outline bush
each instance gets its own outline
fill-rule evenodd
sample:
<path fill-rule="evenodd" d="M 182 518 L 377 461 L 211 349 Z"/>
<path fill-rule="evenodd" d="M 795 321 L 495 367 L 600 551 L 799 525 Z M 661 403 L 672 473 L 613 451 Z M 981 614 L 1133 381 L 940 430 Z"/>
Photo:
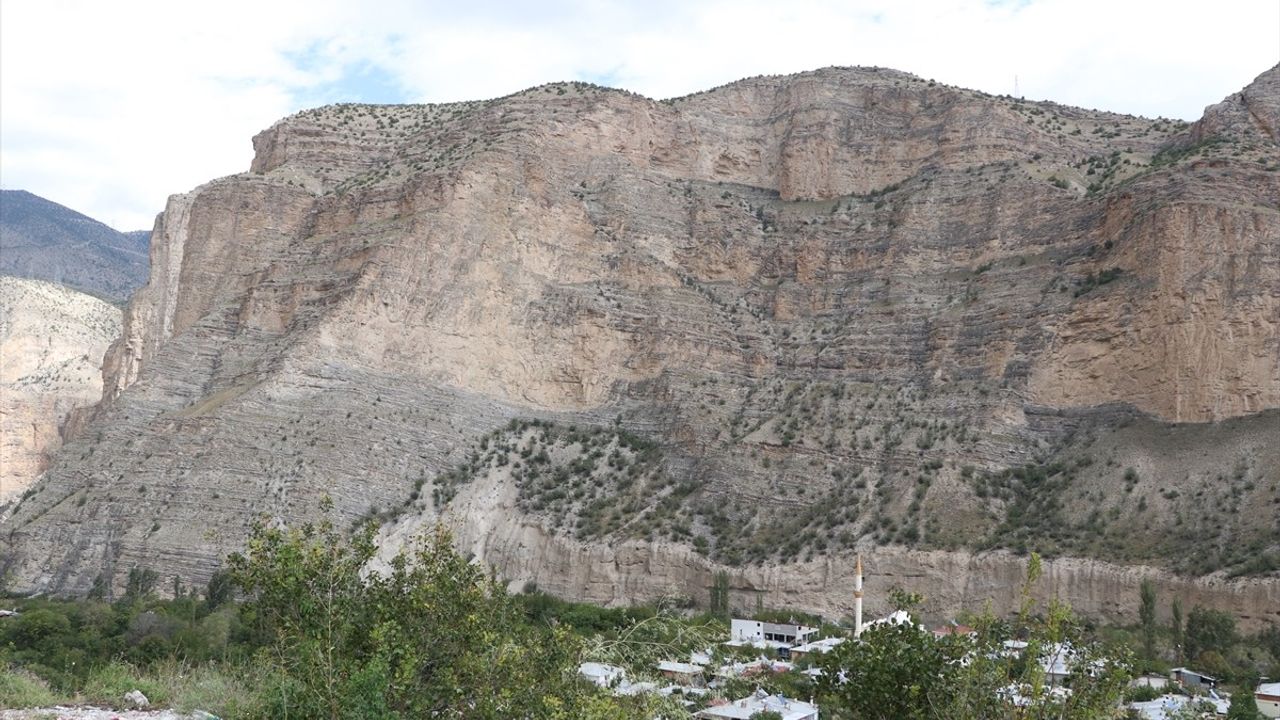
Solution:
<path fill-rule="evenodd" d="M 20 646 L 33 647 L 40 644 L 53 643 L 57 637 L 68 634 L 71 629 L 70 620 L 64 615 L 47 608 L 41 608 L 19 615 L 15 628 L 12 634 L 12 639 Z"/>
<path fill-rule="evenodd" d="M 529 625 L 498 583 L 453 550 L 451 538 L 443 529 L 421 542 L 410 555 L 396 556 L 386 574 L 361 575 L 375 552 L 372 524 L 352 538 L 343 538 L 327 523 L 290 530 L 255 528 L 248 542 L 248 553 L 228 560 L 233 579 L 248 596 L 245 609 L 258 633 L 269 641 L 270 651 L 259 656 L 268 672 L 261 713 L 269 717 L 329 718 L 440 717 L 627 717 L 625 711 L 576 678 L 577 643 L 566 630 Z"/>

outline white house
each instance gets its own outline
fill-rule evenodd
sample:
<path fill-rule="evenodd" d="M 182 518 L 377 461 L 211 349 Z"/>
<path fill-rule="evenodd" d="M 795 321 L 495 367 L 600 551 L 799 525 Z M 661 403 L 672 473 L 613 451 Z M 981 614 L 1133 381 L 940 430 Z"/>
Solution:
<path fill-rule="evenodd" d="M 706 720 L 747 720 L 757 713 L 772 711 L 778 713 L 785 720 L 819 720 L 819 711 L 816 705 L 775 695 L 768 695 L 758 690 L 754 694 L 747 698 L 722 705 L 710 707 L 696 713 L 694 717 Z"/>
<path fill-rule="evenodd" d="M 1259 685 L 1255 692 L 1255 699 L 1260 713 L 1268 718 L 1280 718 L 1280 682 Z"/>
<path fill-rule="evenodd" d="M 911 625 L 913 622 L 908 612 L 904 610 L 898 610 L 885 617 L 866 623 L 864 630 L 883 625 Z"/>
<path fill-rule="evenodd" d="M 621 667 L 595 662 L 583 662 L 579 668 L 579 673 L 586 679 L 599 687 L 604 688 L 614 687 L 625 680 L 625 672 Z"/>
<path fill-rule="evenodd" d="M 818 632 L 818 629 L 797 624 L 782 624 L 734 618 L 731 622 L 731 642 L 744 643 L 763 643 L 789 647 L 806 642 L 808 637 Z"/>
<path fill-rule="evenodd" d="M 1047 646 L 1042 652 L 1040 659 L 1040 664 L 1045 673 L 1045 679 L 1052 685 L 1062 684 L 1071 674 L 1078 664 L 1082 660 L 1081 653 L 1068 642 Z M 1101 659 L 1094 659 L 1084 671 L 1092 674 L 1101 671 L 1105 666 L 1105 661 Z"/>
<path fill-rule="evenodd" d="M 1191 699 L 1182 695 L 1167 694 L 1150 701 L 1129 703 L 1128 707 L 1144 720 L 1166 720 L 1181 713 L 1185 706 Z"/>
<path fill-rule="evenodd" d="M 794 660 L 799 660 L 810 654 L 826 654 L 840 644 L 844 642 L 844 638 L 838 637 L 832 637 L 813 641 L 791 648 L 791 658 Z"/>
<path fill-rule="evenodd" d="M 1067 644 L 1056 644 L 1048 647 L 1040 660 L 1041 667 L 1044 671 L 1046 680 L 1052 685 L 1060 684 L 1070 675 L 1075 656 L 1074 648 Z"/>
<path fill-rule="evenodd" d="M 675 661 L 663 660 L 658 663 L 657 669 L 667 679 L 684 686 L 700 686 L 704 684 L 704 666 L 692 663 L 686 663 Z"/>

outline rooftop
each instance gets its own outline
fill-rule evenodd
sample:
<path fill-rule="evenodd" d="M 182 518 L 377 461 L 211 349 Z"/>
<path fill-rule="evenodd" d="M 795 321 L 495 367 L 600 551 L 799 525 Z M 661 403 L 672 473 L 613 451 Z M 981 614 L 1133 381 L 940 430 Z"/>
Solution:
<path fill-rule="evenodd" d="M 825 653 L 830 651 L 840 644 L 844 642 L 845 638 L 839 637 L 831 637 L 817 640 L 797 646 L 791 649 L 792 653 Z"/>
<path fill-rule="evenodd" d="M 723 718 L 739 720 L 747 720 L 757 713 L 771 711 L 779 713 L 784 720 L 804 720 L 817 717 L 818 707 L 809 703 L 774 695 L 764 695 L 758 691 L 753 696 L 727 704 L 707 708 L 697 713 L 698 718 Z"/>
<path fill-rule="evenodd" d="M 664 660 L 659 662 L 657 666 L 659 671 L 683 674 L 694 674 L 703 672 L 703 666 L 691 663 Z"/>

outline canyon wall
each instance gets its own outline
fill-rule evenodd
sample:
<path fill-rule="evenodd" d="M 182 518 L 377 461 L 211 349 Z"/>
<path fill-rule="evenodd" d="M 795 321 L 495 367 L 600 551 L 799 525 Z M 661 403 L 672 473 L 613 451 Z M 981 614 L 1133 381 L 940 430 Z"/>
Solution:
<path fill-rule="evenodd" d="M 491 101 L 425 106 L 330 106 L 288 117 L 257 136 L 251 170 L 172 197 L 153 234 L 150 282 L 135 295 L 104 365 L 103 399 L 30 496 L 0 526 L 13 590 L 81 594 L 100 576 L 119 584 L 132 566 L 147 566 L 200 583 L 261 514 L 288 523 L 313 518 L 326 495 L 344 522 L 375 515 L 390 519 L 389 538 L 442 517 L 457 526 L 460 541 L 509 577 L 589 600 L 621 602 L 676 588 L 697 596 L 713 567 L 733 568 L 737 592 L 839 613 L 849 552 L 865 551 L 884 572 L 935 599 L 942 614 L 984 596 L 1003 609 L 1027 549 L 1056 555 L 1046 580 L 1089 613 L 1120 614 L 1127 581 L 1151 573 L 1171 588 L 1266 622 L 1280 579 L 1253 560 L 1276 552 L 1280 380 L 1280 157 L 1274 136 L 1276 67 L 1190 125 L 978 94 L 884 69 L 836 68 L 748 80 L 667 102 L 577 83 L 549 85 Z M 654 443 L 660 458 L 635 477 L 590 457 L 600 487 L 633 488 L 614 505 L 552 487 L 587 466 L 582 443 L 533 477 L 502 471 L 477 443 L 514 420 L 621 433 Z M 452 500 L 427 498 L 463 475 L 463 489 Z M 499 437 L 518 459 L 522 438 Z"/>
<path fill-rule="evenodd" d="M 101 359 L 109 343 L 120 333 L 121 310 L 101 300 L 48 282 L 0 276 L 0 465 L 0 508 L 16 501 L 43 472 L 62 443 L 61 429 L 74 409 L 95 405 L 102 395 Z"/>

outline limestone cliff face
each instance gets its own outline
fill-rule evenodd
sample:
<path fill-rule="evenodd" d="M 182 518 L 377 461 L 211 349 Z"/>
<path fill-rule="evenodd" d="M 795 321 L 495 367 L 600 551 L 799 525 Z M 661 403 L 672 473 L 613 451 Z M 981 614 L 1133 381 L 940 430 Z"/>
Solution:
<path fill-rule="evenodd" d="M 324 494 L 346 518 L 403 505 L 422 480 L 428 489 L 461 463 L 475 471 L 476 441 L 515 417 L 626 431 L 658 442 L 663 457 L 654 497 L 595 517 L 609 532 L 584 545 L 566 537 L 586 508 L 551 495 L 518 510 L 498 502 L 514 480 L 437 505 L 413 504 L 397 529 L 446 516 L 489 563 L 544 585 L 553 568 L 604 557 L 610 572 L 566 575 L 564 592 L 593 599 L 632 600 L 662 585 L 698 584 L 714 565 L 740 568 L 744 586 L 800 587 L 855 548 L 877 548 L 889 562 L 1012 572 L 1018 561 L 990 550 L 1043 538 L 1055 551 L 1113 562 L 1061 561 L 1083 610 L 1105 612 L 1134 563 L 1171 564 L 1196 509 L 1220 502 L 1219 530 L 1180 571 L 1201 574 L 1273 548 L 1278 476 L 1270 434 L 1279 406 L 1277 152 L 1265 139 L 1214 110 L 1194 126 L 986 96 L 882 69 L 831 69 L 751 80 L 664 102 L 578 84 L 544 86 L 493 101 L 435 106 L 333 106 L 289 117 L 256 137 L 252 170 L 174 197 L 154 230 L 151 282 L 135 296 L 105 364 L 103 401 L 30 499 L 5 522 L 12 575 L 21 589 L 75 592 L 141 564 L 200 580 L 261 512 L 292 522 L 312 516 Z M 1218 577 L 1195 590 L 1257 609 L 1274 597 L 1274 579 L 1228 582 Z M 1273 98 L 1274 68 L 1241 95 L 1255 116 Z M 1168 432 L 1205 452 L 1176 466 L 1163 459 Z M 951 604 L 968 598 L 930 570 L 919 583 Z M 839 584 L 785 599 L 831 610 Z M 1021 469 L 1026 463 L 1051 465 L 1043 486 Z M 1141 524 L 1121 521 L 1140 496 L 1147 499 Z"/>
<path fill-rule="evenodd" d="M 1280 188 L 1274 173 L 1259 172 L 1249 177 L 1250 193 L 1235 199 L 1192 199 L 1155 210 L 1134 207 L 1133 197 L 1121 197 L 1107 212 L 1123 215 L 1115 223 L 1126 229 L 1115 237 L 1111 263 L 1136 287 L 1119 303 L 1110 293 L 1083 298 L 1069 313 L 1050 327 L 1053 337 L 1032 378 L 1031 390 L 1037 401 L 1057 406 L 1090 405 L 1111 401 L 1129 402 L 1161 418 L 1195 422 L 1240 416 L 1280 405 Z"/>
<path fill-rule="evenodd" d="M 101 359 L 109 342 L 120 333 L 120 310 L 96 298 L 42 281 L 0 276 L 0 464 L 0 507 L 13 502 L 35 481 L 62 443 L 60 430 L 72 410 L 94 404 L 101 396 Z"/>

